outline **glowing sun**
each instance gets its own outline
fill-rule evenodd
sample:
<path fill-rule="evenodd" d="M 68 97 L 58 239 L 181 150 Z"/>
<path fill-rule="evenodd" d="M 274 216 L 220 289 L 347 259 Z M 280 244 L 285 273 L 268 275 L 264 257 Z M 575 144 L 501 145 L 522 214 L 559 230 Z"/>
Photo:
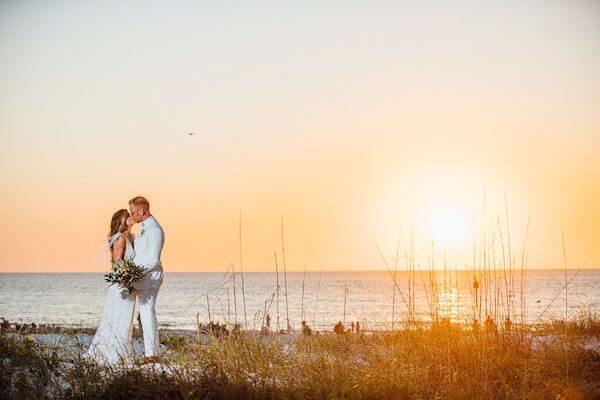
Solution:
<path fill-rule="evenodd" d="M 471 231 L 471 224 L 466 215 L 458 210 L 441 209 L 435 211 L 428 215 L 425 226 L 427 232 L 436 244 L 444 246 L 453 246 L 465 240 Z"/>

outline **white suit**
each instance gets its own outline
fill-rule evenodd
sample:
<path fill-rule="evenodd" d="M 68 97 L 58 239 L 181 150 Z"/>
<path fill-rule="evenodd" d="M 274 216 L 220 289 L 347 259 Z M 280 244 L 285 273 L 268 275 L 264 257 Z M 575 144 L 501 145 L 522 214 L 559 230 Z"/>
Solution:
<path fill-rule="evenodd" d="M 134 241 L 135 253 L 134 263 L 139 266 L 143 267 L 147 272 L 144 278 L 143 278 L 134 285 L 138 299 L 140 317 L 142 325 L 145 353 L 145 356 L 158 356 L 159 350 L 159 334 L 155 308 L 156 297 L 163 280 L 163 271 L 161 261 L 161 254 L 164 243 L 164 233 L 162 228 L 156 219 L 152 215 L 141 223 L 141 229 Z"/>

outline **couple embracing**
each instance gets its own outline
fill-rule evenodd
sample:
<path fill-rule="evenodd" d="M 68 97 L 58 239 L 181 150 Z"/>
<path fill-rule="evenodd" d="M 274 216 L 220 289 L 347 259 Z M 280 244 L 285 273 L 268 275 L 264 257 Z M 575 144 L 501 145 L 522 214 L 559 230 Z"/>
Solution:
<path fill-rule="evenodd" d="M 146 198 L 139 196 L 129 200 L 129 210 L 123 209 L 116 212 L 112 217 L 108 242 L 112 260 L 129 260 L 144 270 L 143 278 L 135 282 L 133 292 L 117 284 L 111 284 L 108 289 L 105 305 L 98 327 L 85 356 L 92 361 L 103 364 L 131 364 L 134 360 L 132 348 L 132 337 L 134 322 L 136 298 L 139 305 L 139 312 L 143 336 L 145 357 L 143 361 L 150 362 L 158 361 L 159 351 L 159 334 L 155 308 L 156 299 L 163 280 L 163 271 L 161 261 L 161 254 L 164 243 L 164 232 L 157 220 L 150 214 L 150 204 Z M 136 224 L 141 224 L 139 232 L 134 238 L 131 229 Z"/>

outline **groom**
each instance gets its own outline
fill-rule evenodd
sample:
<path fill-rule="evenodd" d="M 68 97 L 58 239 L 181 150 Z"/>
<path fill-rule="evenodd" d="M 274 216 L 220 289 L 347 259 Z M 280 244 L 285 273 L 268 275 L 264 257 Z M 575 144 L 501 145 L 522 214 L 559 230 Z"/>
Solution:
<path fill-rule="evenodd" d="M 163 271 L 161 261 L 161 253 L 164 243 L 164 233 L 159 223 L 150 213 L 150 205 L 146 198 L 139 196 L 129 201 L 131 215 L 136 223 L 141 223 L 141 228 L 135 239 L 134 245 L 135 253 L 134 263 L 146 269 L 146 275 L 134 285 L 139 304 L 139 312 L 142 325 L 145 353 L 144 361 L 149 362 L 158 361 L 159 351 L 159 334 L 155 308 L 156 297 L 163 279 Z"/>

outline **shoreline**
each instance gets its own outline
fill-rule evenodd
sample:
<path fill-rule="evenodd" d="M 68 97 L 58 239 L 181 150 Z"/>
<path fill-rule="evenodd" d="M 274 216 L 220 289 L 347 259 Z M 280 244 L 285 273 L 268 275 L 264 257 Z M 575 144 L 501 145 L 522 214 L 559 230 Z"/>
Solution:
<path fill-rule="evenodd" d="M 406 320 L 394 322 L 397 328 L 391 328 L 379 329 L 364 329 L 359 326 L 355 327 L 353 322 L 345 326 L 340 322 L 330 324 L 331 329 L 323 330 L 312 329 L 308 324 L 300 328 L 287 331 L 283 329 L 278 332 L 272 329 L 241 328 L 241 324 L 231 325 L 214 322 L 207 324 L 200 323 L 196 328 L 183 328 L 163 326 L 159 326 L 159 334 L 194 337 L 200 334 L 212 334 L 216 336 L 230 335 L 237 332 L 268 336 L 273 335 L 277 336 L 337 334 L 370 334 L 377 333 L 382 334 L 391 333 L 414 329 L 430 329 L 437 326 L 442 327 L 451 327 L 465 331 L 482 331 L 536 333 L 547 331 L 550 327 L 565 326 L 565 320 L 561 318 L 552 318 L 533 324 L 523 325 L 517 322 L 505 321 L 505 324 L 498 324 L 492 319 L 478 323 L 465 321 L 453 321 L 448 318 L 442 318 L 436 322 L 417 319 L 410 321 Z M 4 332 L 24 334 L 45 334 L 49 333 L 94 334 L 97 326 L 91 326 L 84 323 L 73 324 L 55 323 L 46 323 L 40 324 L 33 322 L 27 323 L 11 321 L 5 317 L 0 316 L 0 333 Z M 582 325 L 582 321 L 586 321 L 590 324 L 600 324 L 600 315 L 589 312 L 567 320 L 567 325 L 572 324 Z M 141 334 L 141 328 L 136 321 L 134 325 L 134 337 Z"/>

